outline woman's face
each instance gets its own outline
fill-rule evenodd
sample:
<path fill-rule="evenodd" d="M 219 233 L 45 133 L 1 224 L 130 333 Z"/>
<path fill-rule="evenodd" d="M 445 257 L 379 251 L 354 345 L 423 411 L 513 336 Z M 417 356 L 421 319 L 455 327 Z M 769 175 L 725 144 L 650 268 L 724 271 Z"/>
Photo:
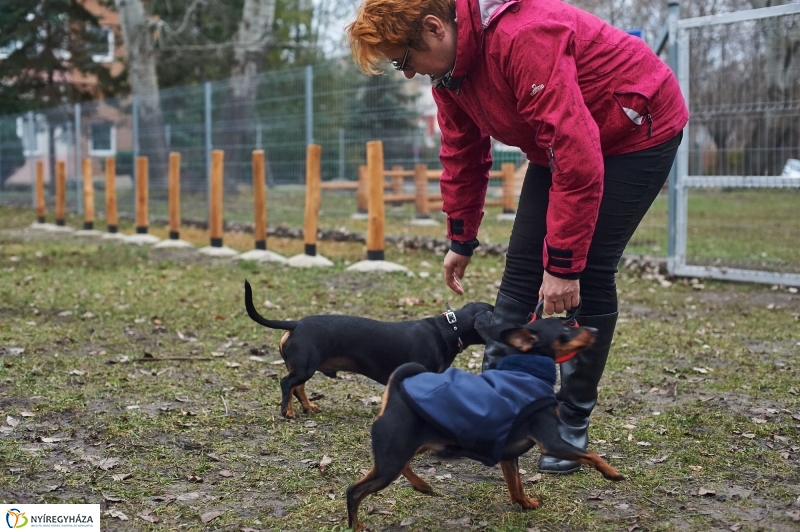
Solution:
<path fill-rule="evenodd" d="M 403 73 L 409 79 L 413 78 L 415 74 L 429 75 L 440 77 L 448 73 L 454 67 L 456 55 L 457 28 L 455 23 L 445 23 L 436 17 L 429 15 L 423 19 L 422 41 L 427 45 L 427 50 L 416 50 L 398 46 L 387 46 L 379 47 L 379 51 L 389 60 L 398 65 L 403 65 Z M 408 54 L 403 64 L 403 60 L 407 50 Z"/>

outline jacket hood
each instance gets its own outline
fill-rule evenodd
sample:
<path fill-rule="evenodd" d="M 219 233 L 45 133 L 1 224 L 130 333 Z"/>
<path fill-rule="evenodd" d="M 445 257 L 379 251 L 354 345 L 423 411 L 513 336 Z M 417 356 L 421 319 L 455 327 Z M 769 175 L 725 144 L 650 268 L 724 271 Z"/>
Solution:
<path fill-rule="evenodd" d="M 455 64 L 451 76 L 453 78 L 462 78 L 467 75 L 477 54 L 483 49 L 483 31 L 494 19 L 498 15 L 510 6 L 519 2 L 519 0 L 456 0 L 457 47 Z M 458 82 L 455 86 L 461 85 Z"/>

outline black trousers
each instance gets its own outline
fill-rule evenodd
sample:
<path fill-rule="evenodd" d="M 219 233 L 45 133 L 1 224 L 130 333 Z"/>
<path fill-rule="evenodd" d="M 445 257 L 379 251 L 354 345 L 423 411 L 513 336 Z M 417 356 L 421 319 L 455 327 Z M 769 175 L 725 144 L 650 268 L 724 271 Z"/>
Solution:
<path fill-rule="evenodd" d="M 615 276 L 624 249 L 667 179 L 683 134 L 681 132 L 676 137 L 658 146 L 637 152 L 604 158 L 605 171 L 604 189 L 595 230 L 588 252 L 586 267 L 580 276 L 581 315 L 588 316 L 609 314 L 618 311 Z M 546 216 L 552 179 L 549 168 L 530 164 L 522 188 L 517 212 L 510 239 L 504 272 L 500 288 L 501 292 L 533 308 L 536 304 L 544 270 L 542 253 L 544 238 L 547 233 Z"/>

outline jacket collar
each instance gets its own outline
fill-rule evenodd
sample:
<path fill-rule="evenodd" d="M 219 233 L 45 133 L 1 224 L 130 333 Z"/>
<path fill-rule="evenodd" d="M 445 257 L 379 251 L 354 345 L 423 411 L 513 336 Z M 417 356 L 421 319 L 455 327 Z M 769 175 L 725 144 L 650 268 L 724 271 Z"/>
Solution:
<path fill-rule="evenodd" d="M 469 72 L 476 58 L 483 48 L 484 29 L 490 25 L 497 17 L 501 13 L 512 5 L 516 4 L 521 0 L 456 0 L 457 47 L 455 64 L 450 77 L 456 81 L 449 84 L 449 88 L 456 89 L 461 86 L 461 81 Z"/>

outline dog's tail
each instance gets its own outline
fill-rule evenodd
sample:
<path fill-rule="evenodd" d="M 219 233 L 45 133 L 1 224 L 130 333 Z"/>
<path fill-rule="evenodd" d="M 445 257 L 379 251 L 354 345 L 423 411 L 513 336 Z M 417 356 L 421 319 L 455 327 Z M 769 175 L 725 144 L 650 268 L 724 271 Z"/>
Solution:
<path fill-rule="evenodd" d="M 254 321 L 259 324 L 272 329 L 291 330 L 295 329 L 298 323 L 297 321 L 293 321 L 269 320 L 260 315 L 253 304 L 252 297 L 252 290 L 249 283 L 246 279 L 244 284 L 245 292 L 245 306 L 249 317 Z"/>
<path fill-rule="evenodd" d="M 404 381 L 405 379 L 424 372 L 429 371 L 422 365 L 415 362 L 410 362 L 401 365 L 391 374 L 387 386 L 392 391 Z"/>

